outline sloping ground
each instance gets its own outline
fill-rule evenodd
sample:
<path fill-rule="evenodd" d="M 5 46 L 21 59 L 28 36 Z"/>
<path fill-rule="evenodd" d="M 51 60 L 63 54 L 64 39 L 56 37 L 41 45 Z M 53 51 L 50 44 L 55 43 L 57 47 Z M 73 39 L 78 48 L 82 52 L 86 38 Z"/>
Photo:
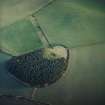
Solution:
<path fill-rule="evenodd" d="M 72 49 L 70 54 L 71 56 L 69 64 L 68 70 L 65 75 L 61 79 L 51 86 L 47 87 L 48 88 L 39 89 L 35 97 L 35 100 L 40 100 L 42 101 L 51 103 L 55 105 L 98 105 L 104 105 L 105 89 L 105 44 L 100 44 L 102 45 L 96 45 L 87 47 L 83 47 L 74 49 Z"/>
<path fill-rule="evenodd" d="M 10 96 L 12 95 L 8 96 L 7 96 L 3 95 L 5 96 L 0 96 L 0 104 L 3 105 L 49 105 L 49 104 L 38 102 L 35 101 L 27 98 L 22 97 Z"/>
<path fill-rule="evenodd" d="M 50 0 L 0 0 L 0 28 L 8 25 L 14 22 L 27 16 L 36 11 Z"/>
<path fill-rule="evenodd" d="M 10 77 L 6 71 L 6 69 L 5 65 L 7 60 L 11 58 L 11 56 L 8 56 L 8 54 L 13 56 L 14 54 L 15 56 L 19 55 L 32 51 L 36 49 L 38 49 L 42 47 L 43 47 L 43 45 L 37 33 L 37 29 L 34 24 L 34 27 L 33 25 L 29 19 L 30 18 L 25 18 L 23 19 L 22 19 L 10 25 L 0 29 L 0 51 L 1 49 L 3 53 L 0 53 L 0 94 L 6 94 L 19 95 L 30 96 L 32 89 L 29 87 L 25 87 L 25 86 L 15 79 Z"/>
<path fill-rule="evenodd" d="M 13 56 L 13 55 L 17 56 L 34 50 L 43 47 L 43 44 L 40 39 L 37 33 L 37 31 L 41 31 L 36 28 L 36 24 L 34 22 L 34 26 L 33 23 L 31 21 L 29 16 L 25 16 L 30 14 L 27 11 L 28 8 L 29 11 L 33 12 L 30 9 L 32 5 L 34 11 L 35 13 L 35 7 L 36 9 L 37 7 L 36 12 L 39 7 L 40 9 L 40 5 L 36 6 L 34 5 L 36 0 L 31 0 L 28 5 L 28 1 L 24 1 L 22 4 L 22 1 L 12 1 L 14 2 L 8 1 L 10 2 L 3 0 L 5 1 L 0 1 L 2 3 L 0 4 L 3 8 L 5 7 L 6 11 L 11 14 L 10 15 L 6 14 L 7 13 L 5 11 L 1 11 L 6 15 L 1 14 L 0 16 L 0 25 L 4 24 L 0 30 L 0 50 L 4 53 L 0 53 L 0 94 L 5 94 L 22 95 L 29 96 L 32 89 L 28 88 L 30 87 L 27 88 L 22 84 L 18 81 L 10 77 L 6 71 L 5 64 L 7 60 L 11 58 L 11 56 L 8 56 L 8 54 Z M 30 3 L 30 8 L 26 7 L 27 9 L 25 10 L 23 9 L 24 11 L 21 10 L 22 6 L 23 6 L 24 9 L 24 2 L 29 6 Z M 41 0 L 43 1 L 43 5 L 41 7 L 44 5 L 45 5 L 47 1 L 43 0 L 45 1 Z M 18 14 L 18 9 L 20 9 L 20 12 L 22 12 L 22 16 L 21 17 L 21 13 L 19 13 Z M 13 11 L 9 11 L 9 10 L 10 7 Z M 5 18 L 3 18 L 4 20 L 1 19 L 4 15 Z M 6 16 L 9 16 L 13 18 L 9 18 Z M 23 13 L 26 11 L 27 13 L 28 14 Z M 16 18 L 15 20 L 15 16 L 16 14 Z M 6 21 L 5 19 L 6 17 L 7 19 Z M 16 8 L 13 7 L 16 6 Z M 25 18 L 23 18 L 24 15 Z M 20 6 L 21 8 L 18 7 Z M 35 4 L 37 5 L 37 3 Z M 4 5 L 1 5 L 2 4 Z M 20 19 L 21 18 L 23 19 Z M 17 20 L 19 21 L 16 21 Z M 15 21 L 17 22 L 14 22 Z"/>
<path fill-rule="evenodd" d="M 56 83 L 49 87 L 42 89 L 39 90 L 36 95 L 35 99 L 37 100 L 48 101 L 53 104 L 56 105 L 91 105 L 102 104 L 104 105 L 105 89 L 105 27 L 105 9 L 101 8 L 101 4 L 96 3 L 94 0 L 91 5 L 91 1 L 85 3 L 85 1 L 81 0 L 73 2 L 72 0 L 71 1 L 67 0 L 58 0 L 51 5 L 35 14 L 43 30 L 47 35 L 48 38 L 50 42 L 55 43 L 60 43 L 64 44 L 70 48 L 74 48 L 75 49 L 71 49 L 71 59 L 70 59 L 68 71 L 62 79 Z M 92 6 L 93 3 L 93 8 Z"/>
<path fill-rule="evenodd" d="M 69 63 L 69 67 L 67 72 L 63 78 L 59 81 L 51 86 L 43 89 L 39 89 L 35 97 L 35 100 L 38 100 L 51 103 L 55 105 L 90 105 L 99 104 L 99 105 L 104 101 L 105 93 L 105 43 L 104 45 L 105 39 L 105 14 L 104 10 L 97 7 L 96 5 L 92 6 L 91 1 L 87 2 L 81 2 L 84 0 L 78 0 L 78 2 L 75 0 L 75 2 L 67 0 L 58 0 L 51 5 L 38 12 L 34 15 L 37 17 L 39 23 L 43 30 L 47 35 L 47 38 L 48 36 L 50 42 L 64 44 L 70 48 L 76 47 L 80 48 L 77 48 L 71 49 L 71 58 Z M 6 94 L 23 95 L 30 95 L 31 91 L 31 89 L 29 88 L 25 88 L 23 85 L 16 81 L 6 76 L 4 71 L 0 71 L 1 76 L 0 77 L 0 81 L 2 89 L 0 89 L 0 93 Z M 5 66 L 4 63 L 7 59 L 8 57 L 4 58 L 1 54 L 0 61 L 1 59 L 0 70 L 5 70 Z M 30 48 L 26 47 L 27 51 L 32 48 L 33 49 L 33 45 L 32 43 Z M 5 39 L 8 32 L 1 37 Z M 17 51 L 18 47 L 20 51 L 20 49 L 17 44 L 15 45 Z M 33 33 L 33 28 L 29 28 Z M 4 88 L 4 87 L 9 89 L 6 90 L 2 88 Z M 24 37 L 22 37 L 22 41 L 24 41 Z M 11 43 L 11 38 L 9 42 L 7 43 Z M 29 23 L 27 27 L 30 26 Z M 30 42 L 25 42 L 27 43 L 26 45 Z M 23 46 L 25 46 L 23 42 Z M 36 33 L 35 29 L 34 32 Z M 9 45 L 13 46 L 12 44 Z M 24 28 L 23 30 L 25 30 L 27 32 Z M 17 35 L 16 38 L 18 38 Z M 86 4 L 89 3 L 88 5 Z"/>
<path fill-rule="evenodd" d="M 15 23 L 8 26 L 4 28 L 0 29 L 0 47 L 2 51 L 3 49 L 3 51 L 12 55 L 18 55 L 32 51 L 43 46 L 38 36 L 36 31 L 37 31 L 35 26 L 33 26 L 31 22 L 27 19 L 24 19 L 20 20 L 16 22 Z"/>
<path fill-rule="evenodd" d="M 101 43 L 105 42 L 105 28 L 104 30 L 105 24 L 105 12 L 95 9 L 93 9 L 81 4 L 81 2 L 79 5 L 79 3 L 67 0 L 56 0 L 53 4 L 35 14 L 42 28 L 47 35 L 49 39 L 52 43 L 60 43 L 64 44 L 70 48 L 75 47 L 88 45 L 92 45 L 97 43 Z"/>

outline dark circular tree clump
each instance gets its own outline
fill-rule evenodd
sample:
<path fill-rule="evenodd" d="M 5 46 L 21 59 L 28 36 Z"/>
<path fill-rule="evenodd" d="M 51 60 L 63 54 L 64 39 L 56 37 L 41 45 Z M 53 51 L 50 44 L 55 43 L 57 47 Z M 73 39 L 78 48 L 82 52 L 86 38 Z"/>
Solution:
<path fill-rule="evenodd" d="M 46 84 L 49 85 L 53 83 L 59 79 L 65 71 L 67 67 L 68 63 L 69 54 L 69 50 L 67 50 L 67 59 L 64 59 L 63 57 L 55 59 L 47 59 L 43 57 L 43 50 L 45 49 L 40 49 L 23 55 L 22 55 L 15 57 L 14 57 L 7 62 L 7 66 L 8 72 L 18 79 L 25 83 L 29 84 L 31 86 L 40 87 L 44 87 Z M 54 53 L 53 56 L 55 56 Z"/>

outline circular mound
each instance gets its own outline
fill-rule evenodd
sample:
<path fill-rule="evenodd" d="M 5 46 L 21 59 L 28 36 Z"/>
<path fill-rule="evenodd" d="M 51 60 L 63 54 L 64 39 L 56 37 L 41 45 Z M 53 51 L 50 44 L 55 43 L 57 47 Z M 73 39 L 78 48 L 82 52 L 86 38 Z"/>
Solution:
<path fill-rule="evenodd" d="M 0 105 L 49 105 L 49 104 L 38 102 L 35 101 L 24 97 L 13 96 L 9 95 L 1 95 L 0 98 Z"/>
<path fill-rule="evenodd" d="M 66 70 L 68 65 L 69 54 L 69 50 L 63 46 L 61 48 L 60 46 L 60 50 L 58 49 L 59 47 L 54 46 L 53 48 L 47 48 L 39 49 L 33 52 L 28 53 L 20 56 L 14 57 L 7 62 L 7 68 L 9 73 L 14 77 L 22 82 L 31 86 L 38 87 L 44 87 L 51 84 L 55 82 L 59 79 L 60 79 L 60 78 Z M 64 50 L 64 48 L 67 53 L 67 57 L 65 58 L 65 53 L 62 53 L 60 52 Z M 64 54 L 64 57 L 61 56 L 63 56 Z M 45 57 L 44 55 L 45 53 Z"/>

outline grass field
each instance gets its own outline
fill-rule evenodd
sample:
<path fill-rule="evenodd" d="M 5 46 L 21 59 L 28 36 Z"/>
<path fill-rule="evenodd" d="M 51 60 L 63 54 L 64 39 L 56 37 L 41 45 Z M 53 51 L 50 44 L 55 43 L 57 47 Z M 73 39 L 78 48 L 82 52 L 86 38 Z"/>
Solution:
<path fill-rule="evenodd" d="M 36 10 L 50 0 L 0 0 L 0 28 L 3 27 L 4 27 L 11 24 L 12 23 L 16 22 L 16 21 L 21 19 L 27 16 L 32 14 L 33 12 L 38 11 Z"/>
<path fill-rule="evenodd" d="M 105 24 L 105 14 L 104 9 L 102 12 L 101 10 L 96 8 L 98 6 L 93 5 L 93 8 L 91 4 L 90 6 L 88 1 L 88 3 L 87 6 L 85 2 L 82 2 L 79 3 L 74 0 L 75 1 L 63 0 L 58 0 L 51 5 L 50 5 L 46 8 L 40 11 L 36 14 L 35 14 L 38 19 L 39 22 L 42 28 L 46 33 L 49 39 L 52 43 L 60 43 L 64 44 L 70 48 L 75 47 L 89 45 L 98 43 L 102 43 L 105 42 L 105 28 L 104 30 Z M 85 6 L 84 4 L 85 3 Z"/>
<path fill-rule="evenodd" d="M 47 36 L 51 43 L 60 43 L 65 45 L 69 47 L 71 50 L 71 56 L 68 70 L 61 80 L 49 87 L 42 89 L 39 90 L 36 95 L 35 99 L 45 101 L 51 103 L 55 105 L 93 105 L 97 104 L 104 103 L 105 91 L 105 8 L 103 5 L 105 4 L 100 1 L 90 0 L 89 1 L 83 0 L 57 0 L 56 2 L 39 12 L 39 13 L 35 14 L 43 30 L 46 32 Z"/>
<path fill-rule="evenodd" d="M 41 27 L 45 33 L 51 43 L 58 43 L 66 45 L 70 48 L 70 60 L 68 69 L 64 76 L 58 81 L 54 84 L 48 87 L 39 89 L 35 96 L 35 100 L 45 102 L 51 103 L 53 105 L 94 105 L 98 104 L 99 105 L 104 102 L 105 92 L 105 8 L 103 0 L 55 0 L 57 1 L 43 9 L 35 14 Z M 28 52 L 37 48 L 42 47 L 42 43 L 40 41 L 36 32 L 36 29 L 27 19 L 23 20 L 15 22 L 15 23 L 0 29 L 0 46 L 4 51 L 9 52 L 14 55 L 18 55 L 23 53 Z M 31 92 L 32 92 L 31 88 L 27 88 L 23 86 L 19 81 L 18 83 L 15 79 L 11 79 L 6 73 L 5 62 L 10 58 L 2 53 L 0 56 L 0 94 L 8 94 L 19 95 L 30 96 Z M 3 16 L 5 17 L 0 25 L 4 26 L 12 22 L 19 18 L 25 17 L 28 10 L 32 12 L 31 9 L 34 10 L 34 0 L 30 0 L 30 6 L 24 6 L 20 13 L 18 9 L 18 15 L 20 14 L 21 16 L 13 16 L 17 13 L 11 12 L 10 18 L 8 18 L 9 14 L 5 14 L 12 9 L 6 10 Z M 11 2 L 4 0 L 6 4 L 12 6 Z M 23 4 L 26 5 L 28 1 L 24 4 L 25 0 L 21 0 L 24 2 L 20 5 L 21 9 Z M 12 11 L 16 11 L 16 9 L 13 5 L 14 10 Z M 12 20 L 11 16 L 13 17 L 13 21 Z M 17 8 L 20 6 L 18 4 Z M 32 4 L 32 9 L 31 7 Z"/>
<path fill-rule="evenodd" d="M 53 104 L 51 105 L 96 105 L 102 103 L 104 103 L 105 91 L 105 44 L 100 44 L 102 45 L 97 45 L 85 47 L 81 47 L 77 48 L 71 50 L 70 55 L 70 60 L 68 69 L 64 76 L 58 81 L 54 84 L 53 85 L 46 88 L 39 89 L 35 97 L 36 100 L 40 100 L 44 102 L 48 102 Z"/>
<path fill-rule="evenodd" d="M 2 29 L 0 29 L 0 46 L 2 50 L 13 55 L 18 55 L 28 52 L 32 51 L 38 48 L 42 47 L 42 44 L 36 32 L 36 30 L 34 26 L 32 24 L 28 19 L 23 19 L 19 21 L 18 21 L 13 24 Z"/>

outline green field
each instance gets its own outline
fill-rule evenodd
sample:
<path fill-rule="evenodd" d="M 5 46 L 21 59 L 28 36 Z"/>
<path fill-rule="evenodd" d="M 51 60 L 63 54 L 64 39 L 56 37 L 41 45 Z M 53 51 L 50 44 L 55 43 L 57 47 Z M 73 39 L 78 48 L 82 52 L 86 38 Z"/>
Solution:
<path fill-rule="evenodd" d="M 42 6 L 47 2 L 50 0 L 0 0 L 0 28 L 3 27 L 4 27 L 11 24 L 12 23 L 13 23 L 23 18 L 29 16 L 27 15 L 31 15 L 33 12 L 37 11 L 38 8 Z"/>
<path fill-rule="evenodd" d="M 15 22 L 15 23 L 8 26 L 2 29 L 0 29 L 0 46 L 2 50 L 13 55 L 18 55 L 32 51 L 38 48 L 42 47 L 42 44 L 36 32 L 36 29 L 28 19 L 22 19 L 22 20 Z"/>
<path fill-rule="evenodd" d="M 56 83 L 46 88 L 40 89 L 39 90 L 36 95 L 35 99 L 38 100 L 42 100 L 43 102 L 47 102 L 52 103 L 52 105 L 90 105 L 96 105 L 93 103 L 99 103 L 104 101 L 105 91 L 105 44 L 101 44 L 103 45 L 97 45 L 86 47 L 84 47 L 72 49 L 70 54 L 71 56 L 68 69 L 64 76 Z"/>
<path fill-rule="evenodd" d="M 81 46 L 90 45 L 98 43 L 102 43 L 105 42 L 105 12 L 100 10 L 100 8 L 98 9 L 95 8 L 98 6 L 93 5 L 93 7 L 90 5 L 89 7 L 89 1 L 87 5 L 86 6 L 87 1 L 86 4 L 84 1 L 83 3 L 81 2 L 79 3 L 74 0 L 75 1 L 63 0 L 58 0 L 51 5 L 50 5 L 44 9 L 40 11 L 36 14 L 35 14 L 38 19 L 39 22 L 43 30 L 46 32 L 49 39 L 52 43 L 59 43 L 64 44 L 70 48 L 75 47 Z M 85 6 L 84 4 L 85 3 Z"/>
<path fill-rule="evenodd" d="M 61 79 L 54 84 L 48 87 L 39 89 L 38 90 L 35 96 L 35 100 L 43 102 L 47 102 L 53 105 L 101 105 L 102 102 L 104 102 L 105 92 L 105 5 L 104 7 L 105 2 L 102 0 L 57 0 L 50 5 L 45 8 L 41 9 L 39 12 L 35 13 L 35 8 L 40 6 L 37 4 L 42 4 L 47 2 L 49 0 L 30 0 L 30 2 L 27 0 L 23 0 L 17 3 L 15 2 L 19 0 L 10 0 L 10 2 L 4 0 L 4 9 L 2 17 L 4 18 L 0 20 L 1 22 L 0 27 L 5 27 L 0 29 L 0 48 L 4 51 L 13 55 L 19 55 L 39 48 L 43 46 L 37 34 L 36 27 L 32 25 L 32 24 L 28 18 L 17 20 L 20 18 L 26 17 L 26 14 L 34 13 L 42 29 L 45 33 L 51 43 L 56 43 L 63 44 L 70 48 L 70 59 L 69 66 L 67 71 Z M 18 81 L 12 78 L 10 78 L 6 72 L 5 63 L 11 57 L 0 52 L 0 94 L 8 94 L 30 96 L 32 89 L 28 87 L 26 87 Z M 13 21 L 17 21 L 15 23 L 11 24 Z M 10 15 L 6 14 L 10 12 Z M 5 7 L 7 4 L 7 9 Z M 21 8 L 18 10 L 19 6 Z M 0 3 L 3 2 L 0 0 Z M 35 5 L 39 6 L 34 7 Z"/>

